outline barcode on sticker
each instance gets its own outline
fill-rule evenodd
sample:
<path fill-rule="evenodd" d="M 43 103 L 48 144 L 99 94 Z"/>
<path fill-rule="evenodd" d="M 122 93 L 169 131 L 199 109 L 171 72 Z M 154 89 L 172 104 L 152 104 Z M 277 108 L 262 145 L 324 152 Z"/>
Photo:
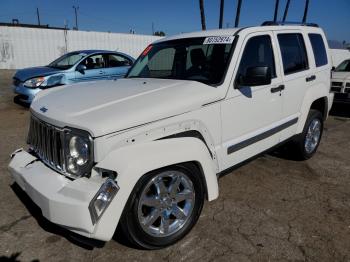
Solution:
<path fill-rule="evenodd" d="M 213 37 L 209 37 L 205 38 L 204 42 L 203 43 L 204 45 L 213 44 L 232 44 L 233 40 L 234 40 L 234 36 L 215 36 Z"/>

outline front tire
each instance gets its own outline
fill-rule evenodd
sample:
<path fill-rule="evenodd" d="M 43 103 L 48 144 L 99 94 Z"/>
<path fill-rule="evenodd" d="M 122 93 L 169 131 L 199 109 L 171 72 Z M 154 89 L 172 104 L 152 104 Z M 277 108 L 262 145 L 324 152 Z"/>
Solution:
<path fill-rule="evenodd" d="M 205 194 L 203 183 L 198 168 L 192 164 L 185 164 L 158 170 L 150 173 L 141 178 L 135 187 L 124 209 L 120 224 L 123 233 L 129 241 L 139 247 L 147 249 L 159 249 L 173 244 L 184 237 L 196 223 L 202 210 Z"/>
<path fill-rule="evenodd" d="M 306 160 L 312 157 L 316 152 L 321 140 L 323 131 L 323 116 L 320 111 L 311 109 L 309 113 L 302 133 L 298 135 L 294 143 L 295 155 L 299 160 Z"/>

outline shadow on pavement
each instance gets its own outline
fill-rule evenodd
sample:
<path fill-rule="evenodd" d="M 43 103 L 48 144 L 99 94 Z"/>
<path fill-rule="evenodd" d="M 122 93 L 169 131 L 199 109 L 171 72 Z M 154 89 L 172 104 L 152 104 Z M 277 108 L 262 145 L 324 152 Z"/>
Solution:
<path fill-rule="evenodd" d="M 334 103 L 332 107 L 330 113 L 331 116 L 335 116 L 342 117 L 350 118 L 350 103 L 348 104 L 340 104 Z"/>
<path fill-rule="evenodd" d="M 14 97 L 13 101 L 14 103 L 19 105 L 25 108 L 29 108 L 30 106 L 30 104 L 26 103 L 21 101 L 21 97 L 22 96 L 18 95 Z"/>
<path fill-rule="evenodd" d="M 0 256 L 0 262 L 20 262 L 22 261 L 17 258 L 21 255 L 21 252 L 18 252 L 14 253 L 9 256 Z M 32 262 L 38 262 L 41 260 L 35 259 L 33 260 L 30 261 Z"/>
<path fill-rule="evenodd" d="M 92 239 L 81 236 L 70 231 L 51 222 L 44 217 L 40 209 L 29 197 L 16 183 L 10 185 L 12 189 L 17 196 L 25 206 L 29 212 L 31 216 L 35 218 L 40 227 L 44 229 L 44 230 L 53 234 L 58 235 L 65 238 L 72 243 L 84 249 L 91 250 L 95 247 L 100 248 L 104 246 L 105 242 Z M 17 261 L 15 260 L 7 260 L 10 261 Z M 18 255 L 14 257 L 15 259 Z"/>

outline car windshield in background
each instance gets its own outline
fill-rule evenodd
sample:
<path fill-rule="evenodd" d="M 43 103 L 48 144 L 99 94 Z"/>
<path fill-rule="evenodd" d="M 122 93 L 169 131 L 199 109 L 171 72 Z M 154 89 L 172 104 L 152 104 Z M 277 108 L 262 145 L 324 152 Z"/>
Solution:
<path fill-rule="evenodd" d="M 344 61 L 339 65 L 338 65 L 334 71 L 339 72 L 350 72 L 350 60 L 346 60 Z"/>
<path fill-rule="evenodd" d="M 84 53 L 75 52 L 73 53 L 69 53 L 62 56 L 51 63 L 47 66 L 54 68 L 63 69 L 68 69 L 74 65 L 80 60 L 87 55 Z"/>
<path fill-rule="evenodd" d="M 151 45 L 146 48 L 140 56 L 128 74 L 127 78 L 151 78 L 172 79 L 189 80 L 198 81 L 210 85 L 217 85 L 222 81 L 228 65 L 234 38 L 233 36 L 218 36 L 214 37 L 189 38 L 177 40 L 172 40 Z"/>

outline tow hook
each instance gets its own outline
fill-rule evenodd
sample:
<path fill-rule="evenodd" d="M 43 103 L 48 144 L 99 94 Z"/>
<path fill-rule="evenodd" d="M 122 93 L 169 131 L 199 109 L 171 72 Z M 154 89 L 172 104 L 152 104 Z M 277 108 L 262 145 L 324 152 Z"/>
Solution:
<path fill-rule="evenodd" d="M 11 159 L 13 159 L 14 156 L 18 153 L 24 150 L 22 149 L 24 148 L 22 148 L 15 150 L 10 156 Z"/>

